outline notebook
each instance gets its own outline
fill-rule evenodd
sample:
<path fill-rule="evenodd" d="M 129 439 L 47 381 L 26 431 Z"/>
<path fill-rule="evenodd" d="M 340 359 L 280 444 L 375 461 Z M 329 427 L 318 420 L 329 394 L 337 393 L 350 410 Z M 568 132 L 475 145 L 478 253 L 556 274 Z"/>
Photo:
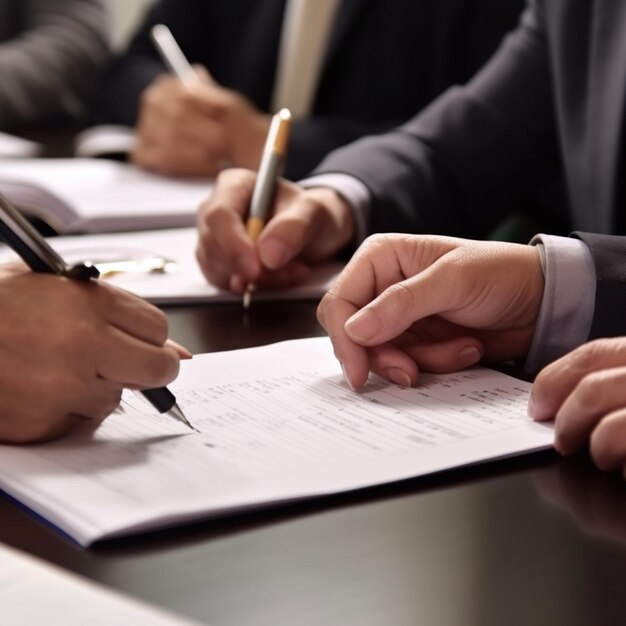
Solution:
<path fill-rule="evenodd" d="M 146 172 L 130 164 L 96 159 L 38 159 L 20 160 L 0 160 L 0 192 L 20 208 L 42 219 L 59 233 L 102 232 L 181 227 L 193 225 L 199 204 L 210 195 L 212 184 L 209 180 L 167 178 Z"/>
<path fill-rule="evenodd" d="M 37 446 L 0 446 L 0 487 L 85 547 L 100 540 L 242 512 L 256 508 L 359 489 L 551 447 L 554 432 L 550 426 L 533 422 L 525 413 L 530 385 L 487 368 L 474 368 L 451 375 L 422 374 L 418 388 L 403 388 L 374 377 L 361 393 L 352 392 L 343 379 L 329 340 L 323 337 L 285 342 L 257 348 L 201 355 L 182 363 L 181 374 L 172 386 L 182 410 L 199 432 L 158 413 L 139 395 L 127 391 L 118 410 L 99 425 L 85 421 L 63 439 Z"/>

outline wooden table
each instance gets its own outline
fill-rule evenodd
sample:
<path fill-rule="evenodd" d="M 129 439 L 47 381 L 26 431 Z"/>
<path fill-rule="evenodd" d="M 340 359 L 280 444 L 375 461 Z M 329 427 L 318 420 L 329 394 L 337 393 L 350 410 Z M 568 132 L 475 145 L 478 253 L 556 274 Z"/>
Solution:
<path fill-rule="evenodd" d="M 0 498 L 0 540 L 137 597 L 215 626 L 404 625 L 599 625 L 626 623 L 626 604 L 621 587 L 626 575 L 626 487 L 619 478 L 597 472 L 585 456 L 564 460 L 549 452 L 370 490 L 110 543 L 86 551 L 74 546 L 8 500 Z M 247 317 L 237 305 L 174 308 L 168 311 L 172 337 L 196 351 L 224 350 L 319 334 L 312 303 L 255 304 Z"/>

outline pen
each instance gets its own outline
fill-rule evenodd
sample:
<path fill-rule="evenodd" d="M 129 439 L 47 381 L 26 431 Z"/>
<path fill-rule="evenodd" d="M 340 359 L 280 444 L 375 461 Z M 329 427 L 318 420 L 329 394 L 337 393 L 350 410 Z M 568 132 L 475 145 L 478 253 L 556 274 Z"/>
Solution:
<path fill-rule="evenodd" d="M 292 116 L 288 109 L 284 108 L 273 116 L 264 147 L 252 196 L 249 214 L 246 225 L 248 235 L 255 243 L 267 220 L 269 210 L 274 196 L 277 180 L 282 172 L 286 156 L 291 127 Z M 243 298 L 243 305 L 246 310 L 250 307 L 254 285 L 248 285 Z"/>
<path fill-rule="evenodd" d="M 34 272 L 55 274 L 77 280 L 86 281 L 99 278 L 100 273 L 96 266 L 89 264 L 79 264 L 69 267 L 58 253 L 50 247 L 46 241 L 39 233 L 1 193 L 0 196 L 0 233 L 6 242 L 24 261 Z M 167 414 L 185 424 L 191 429 L 198 431 L 189 422 L 176 402 L 176 398 L 167 387 L 156 389 L 140 391 L 158 412 Z"/>
<path fill-rule="evenodd" d="M 170 30 L 165 24 L 157 24 L 152 28 L 151 33 L 153 42 L 163 61 L 168 68 L 186 87 L 190 87 L 198 78 L 194 69 L 189 63 Z"/>

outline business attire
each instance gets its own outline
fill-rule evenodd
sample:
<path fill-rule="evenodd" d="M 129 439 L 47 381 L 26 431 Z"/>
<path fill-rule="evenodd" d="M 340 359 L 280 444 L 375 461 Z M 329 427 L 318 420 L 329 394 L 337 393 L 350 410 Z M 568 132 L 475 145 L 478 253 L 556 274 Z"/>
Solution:
<path fill-rule="evenodd" d="M 109 57 L 110 23 L 107 0 L 0 0 L 0 128 L 23 123 L 35 123 L 64 116 L 78 116 L 84 113 L 86 104 L 96 91 L 97 80 Z"/>
<path fill-rule="evenodd" d="M 501 219 L 503 206 L 516 194 L 522 202 L 562 178 L 567 192 L 569 225 L 581 231 L 572 239 L 542 237 L 537 243 L 542 244 L 547 285 L 532 357 L 534 370 L 589 338 L 626 334 L 626 238 L 612 235 L 626 235 L 623 141 L 626 97 L 626 3 L 597 0 L 530 0 L 517 30 L 508 37 L 496 55 L 467 86 L 451 88 L 422 113 L 398 129 L 381 136 L 364 139 L 329 155 L 314 174 L 335 177 L 332 185 L 365 214 L 366 228 L 371 232 L 392 231 L 437 233 L 483 237 Z"/>
<path fill-rule="evenodd" d="M 571 227 L 599 233 L 626 233 L 624 203 L 622 145 L 626 79 L 626 3 L 585 0 L 532 0 L 515 32 L 508 36 L 500 50 L 467 86 L 451 88 L 428 109 L 397 130 L 378 137 L 367 138 L 330 155 L 319 167 L 317 173 L 343 172 L 362 180 L 371 194 L 370 230 L 376 232 L 393 230 L 483 236 L 501 219 L 502 203 L 514 193 L 526 198 L 563 176 L 567 187 Z"/>
<path fill-rule="evenodd" d="M 331 150 L 365 135 L 385 131 L 405 121 L 451 84 L 464 82 L 486 61 L 499 43 L 504 33 L 515 26 L 523 4 L 522 0 L 432 0 L 389 2 L 382 0 L 342 0 L 334 17 L 310 114 L 307 118 L 296 121 L 293 129 L 286 175 L 291 178 L 304 176 Z M 168 25 L 190 62 L 204 64 L 219 84 L 244 94 L 263 112 L 271 110 L 286 0 L 162 0 L 150 11 L 128 50 L 112 67 L 103 94 L 105 106 L 102 121 L 135 125 L 141 92 L 165 69 L 149 38 L 150 27 L 160 22 Z"/>

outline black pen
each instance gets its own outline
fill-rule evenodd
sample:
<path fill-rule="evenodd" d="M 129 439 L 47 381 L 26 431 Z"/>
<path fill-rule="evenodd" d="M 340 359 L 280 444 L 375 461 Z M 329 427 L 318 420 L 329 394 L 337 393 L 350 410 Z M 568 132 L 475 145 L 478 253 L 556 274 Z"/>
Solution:
<path fill-rule="evenodd" d="M 79 264 L 69 267 L 62 258 L 46 241 L 38 232 L 4 196 L 0 193 L 0 234 L 8 245 L 13 249 L 34 272 L 55 274 L 77 280 L 86 281 L 99 278 L 100 273 L 96 266 L 88 264 Z M 178 405 L 174 395 L 166 386 L 158 389 L 140 391 L 159 413 L 166 413 L 177 420 L 185 424 L 191 429 L 198 431 L 191 425 Z"/>

